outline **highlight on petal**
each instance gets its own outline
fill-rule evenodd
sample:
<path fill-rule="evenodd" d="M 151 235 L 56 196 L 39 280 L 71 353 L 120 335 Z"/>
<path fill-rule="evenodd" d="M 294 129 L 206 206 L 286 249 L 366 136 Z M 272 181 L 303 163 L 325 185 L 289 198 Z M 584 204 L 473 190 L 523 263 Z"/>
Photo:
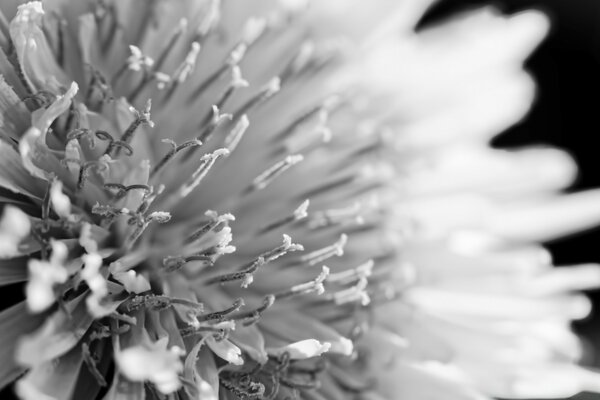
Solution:
<path fill-rule="evenodd" d="M 64 243 L 57 241 L 51 242 L 52 250 L 52 254 L 50 260 L 46 261 L 31 259 L 28 265 L 30 279 L 26 286 L 26 298 L 28 306 L 31 312 L 36 313 L 42 312 L 51 306 L 56 300 L 56 296 L 54 290 L 56 285 L 66 282 L 68 276 L 68 272 L 64 265 L 67 258 L 68 249 Z"/>
<path fill-rule="evenodd" d="M 327 352 L 332 348 L 331 343 L 327 342 L 322 343 L 314 339 L 308 339 L 290 344 L 279 348 L 267 349 L 268 353 L 274 356 L 280 356 L 283 354 L 287 354 L 291 360 L 300 360 L 319 356 Z"/>
<path fill-rule="evenodd" d="M 11 205 L 4 206 L 4 208 L 0 222 L 0 258 L 11 258 L 19 255 L 19 245 L 24 238 L 28 236 L 30 232 L 31 224 L 28 216 L 19 209 Z"/>
<path fill-rule="evenodd" d="M 129 347 L 120 351 L 115 354 L 115 359 L 120 372 L 130 380 L 135 382 L 150 381 L 155 385 L 159 391 L 165 394 L 173 393 L 181 387 L 181 382 L 178 375 L 183 371 L 183 364 L 180 358 L 184 354 L 183 350 L 177 347 L 167 348 L 167 337 L 154 343 Z"/>

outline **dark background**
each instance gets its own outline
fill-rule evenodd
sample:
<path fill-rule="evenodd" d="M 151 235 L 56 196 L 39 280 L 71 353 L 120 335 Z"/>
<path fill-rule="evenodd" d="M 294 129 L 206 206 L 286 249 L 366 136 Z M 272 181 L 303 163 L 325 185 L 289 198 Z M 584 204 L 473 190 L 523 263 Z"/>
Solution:
<path fill-rule="evenodd" d="M 570 191 L 600 187 L 600 142 L 598 138 L 600 131 L 600 0 L 497 0 L 490 2 L 505 12 L 514 12 L 529 8 L 535 8 L 546 11 L 552 19 L 552 29 L 548 38 L 528 61 L 527 67 L 534 75 L 539 87 L 537 101 L 527 119 L 503 134 L 494 142 L 498 146 L 512 146 L 536 143 L 547 143 L 567 150 L 574 156 L 580 169 L 579 177 Z M 591 262 L 600 262 L 600 228 L 547 244 L 553 255 L 557 265 Z M 590 292 L 596 311 L 590 318 L 576 324 L 576 328 L 587 341 L 589 345 L 584 363 L 600 368 L 600 291 Z M 423 23 L 430 23 L 453 12 L 491 3 L 484 0 L 441 0 Z M 577 399 L 600 400 L 600 395 L 582 395 Z"/>

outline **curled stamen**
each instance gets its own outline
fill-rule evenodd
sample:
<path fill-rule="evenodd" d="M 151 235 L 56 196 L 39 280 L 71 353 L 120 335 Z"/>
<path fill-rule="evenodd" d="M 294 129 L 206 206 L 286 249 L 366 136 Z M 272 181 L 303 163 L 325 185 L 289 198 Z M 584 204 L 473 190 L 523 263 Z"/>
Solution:
<path fill-rule="evenodd" d="M 109 155 L 116 149 L 125 149 L 127 157 L 133 155 L 133 148 L 129 144 L 119 140 L 115 140 L 111 134 L 107 132 L 102 130 L 95 131 L 95 136 L 99 139 L 103 141 L 108 141 L 109 143 L 104 153 L 105 154 Z"/>
<path fill-rule="evenodd" d="M 23 102 L 30 100 L 34 102 L 37 108 L 45 108 L 56 101 L 57 97 L 53 92 L 42 90 L 24 98 Z"/>
<path fill-rule="evenodd" d="M 232 306 L 224 310 L 210 313 L 203 315 L 197 317 L 200 322 L 216 320 L 222 321 L 225 320 L 228 315 L 233 313 L 239 310 L 244 304 L 243 299 L 239 298 L 233 302 Z"/>
<path fill-rule="evenodd" d="M 116 190 L 115 196 L 118 198 L 124 197 L 129 191 L 134 190 L 141 190 L 145 192 L 145 194 L 149 194 L 151 192 L 151 188 L 147 185 L 141 184 L 135 184 L 127 186 L 119 183 L 105 183 L 104 186 L 107 189 L 112 190 Z"/>
<path fill-rule="evenodd" d="M 287 156 L 284 160 L 278 162 L 266 170 L 253 180 L 252 185 L 245 191 L 247 192 L 264 189 L 278 177 L 291 167 L 302 161 L 303 161 L 304 157 L 299 154 L 295 155 L 291 155 Z"/>
<path fill-rule="evenodd" d="M 88 161 L 82 164 L 78 159 L 77 161 L 80 165 L 79 174 L 77 184 L 77 190 L 82 190 L 86 183 L 89 176 L 90 169 L 95 169 L 97 173 L 100 173 L 107 170 L 108 166 L 105 161 L 101 160 L 94 160 Z M 64 159 L 65 162 L 71 162 L 75 160 L 69 159 Z"/>
<path fill-rule="evenodd" d="M 79 128 L 71 130 L 66 136 L 67 140 L 68 141 L 74 140 L 78 140 L 84 137 L 88 138 L 90 142 L 90 148 L 95 148 L 95 137 L 93 133 L 90 129 L 84 128 Z"/>
<path fill-rule="evenodd" d="M 235 320 L 244 320 L 243 325 L 245 326 L 249 326 L 255 323 L 259 320 L 261 314 L 273 305 L 275 301 L 275 295 L 270 294 L 264 297 L 262 305 L 253 310 L 237 314 L 231 317 Z"/>
<path fill-rule="evenodd" d="M 202 145 L 201 141 L 196 139 L 190 140 L 178 145 L 172 140 L 168 139 L 163 139 L 162 142 L 168 144 L 172 147 L 170 151 L 154 166 L 150 174 L 151 178 L 157 174 L 173 157 L 180 152 L 185 149 L 192 147 L 197 147 Z"/>
<path fill-rule="evenodd" d="M 151 99 L 148 99 L 144 108 L 142 112 L 138 111 L 134 106 L 130 107 L 130 111 L 134 114 L 135 118 L 134 120 L 126 130 L 123 134 L 120 141 L 124 143 L 129 144 L 134 134 L 138 128 L 141 124 L 147 125 L 152 128 L 154 126 L 154 122 L 150 118 L 150 113 L 152 104 Z M 115 155 L 118 156 L 121 146 L 116 149 Z"/>
<path fill-rule="evenodd" d="M 196 139 L 200 141 L 205 142 L 209 140 L 211 136 L 218 127 L 226 121 L 230 121 L 232 118 L 231 114 L 224 113 L 220 113 L 220 108 L 216 105 L 211 106 L 211 112 L 204 118 L 200 125 L 201 126 L 207 125 L 200 134 Z M 207 124 L 207 121 L 210 117 L 210 122 Z"/>

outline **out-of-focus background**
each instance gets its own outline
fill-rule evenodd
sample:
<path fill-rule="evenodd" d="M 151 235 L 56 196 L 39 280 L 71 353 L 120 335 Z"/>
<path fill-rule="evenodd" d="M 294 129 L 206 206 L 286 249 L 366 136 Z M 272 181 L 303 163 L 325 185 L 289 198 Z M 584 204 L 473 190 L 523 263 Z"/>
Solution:
<path fill-rule="evenodd" d="M 426 24 L 455 12 L 491 3 L 503 11 L 512 12 L 529 8 L 535 8 L 546 11 L 552 19 L 552 29 L 548 38 L 526 64 L 535 77 L 539 87 L 537 101 L 527 119 L 503 134 L 496 140 L 496 144 L 503 147 L 535 143 L 545 143 L 565 149 L 573 155 L 580 168 L 579 178 L 571 190 L 600 187 L 600 96 L 600 0 L 496 0 L 491 2 L 483 0 L 441 0 L 422 23 Z M 600 228 L 548 244 L 557 265 L 591 262 L 600 262 Z M 600 291 L 590 293 L 596 310 L 594 315 L 578 324 L 576 328 L 586 339 L 589 345 L 584 363 L 600 368 Z M 600 395 L 581 395 L 577 400 L 600 400 Z"/>

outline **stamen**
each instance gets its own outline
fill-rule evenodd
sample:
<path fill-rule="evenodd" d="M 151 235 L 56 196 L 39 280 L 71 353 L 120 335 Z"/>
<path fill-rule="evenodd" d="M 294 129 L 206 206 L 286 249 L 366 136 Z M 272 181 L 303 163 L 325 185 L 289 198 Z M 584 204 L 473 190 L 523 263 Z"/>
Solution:
<path fill-rule="evenodd" d="M 137 296 L 133 297 L 121 306 L 128 312 L 131 312 L 139 309 L 143 307 L 155 311 L 166 310 L 174 305 L 180 305 L 189 308 L 197 314 L 202 313 L 204 308 L 203 304 L 184 299 L 174 298 L 162 295 L 148 294 L 150 295 Z"/>
<path fill-rule="evenodd" d="M 222 284 L 228 282 L 242 280 L 241 287 L 246 289 L 253 281 L 253 275 L 259 267 L 263 266 L 266 262 L 263 257 L 258 257 L 248 265 L 240 271 L 226 274 L 223 274 L 210 279 L 205 283 L 208 285 L 218 283 Z"/>
<path fill-rule="evenodd" d="M 119 140 L 115 140 L 112 135 L 107 132 L 102 130 L 95 131 L 95 136 L 99 139 L 103 141 L 108 141 L 109 143 L 104 153 L 104 154 L 109 155 L 116 149 L 125 149 L 126 156 L 131 156 L 133 153 L 133 148 L 129 144 Z"/>
<path fill-rule="evenodd" d="M 246 114 L 241 116 L 236 124 L 229 134 L 226 137 L 224 143 L 226 148 L 232 153 L 238 145 L 242 138 L 245 132 L 249 126 L 249 122 L 248 118 Z"/>
<path fill-rule="evenodd" d="M 117 217 L 121 215 L 130 215 L 131 211 L 126 208 L 116 208 L 110 205 L 101 205 L 97 202 L 92 208 L 91 213 L 101 216 L 110 223 Z"/>
<path fill-rule="evenodd" d="M 150 174 L 150 178 L 154 177 L 173 157 L 181 151 L 187 148 L 193 147 L 197 147 L 202 145 L 202 141 L 195 139 L 191 140 L 178 145 L 172 140 L 168 139 L 163 139 L 162 142 L 170 145 L 171 149 L 153 168 Z"/>
<path fill-rule="evenodd" d="M 306 263 L 311 266 L 318 264 L 327 259 L 334 256 L 342 256 L 344 253 L 344 246 L 346 245 L 348 238 L 346 234 L 342 234 L 339 240 L 333 244 L 312 252 L 300 258 L 300 263 Z"/>
<path fill-rule="evenodd" d="M 340 305 L 345 304 L 351 302 L 359 301 L 362 306 L 367 306 L 370 302 L 370 298 L 366 290 L 368 285 L 368 281 L 366 277 L 361 277 L 355 285 L 347 289 L 342 290 L 329 295 L 326 299 L 334 301 L 336 305 Z"/>
<path fill-rule="evenodd" d="M 143 124 L 147 125 L 151 128 L 155 127 L 154 126 L 154 122 L 150 119 L 151 104 L 151 99 L 148 99 L 145 106 L 143 111 L 140 112 L 132 106 L 130 107 L 130 111 L 134 114 L 135 118 L 134 120 L 127 129 L 124 133 L 121 138 L 121 142 L 129 144 L 135 132 L 139 126 Z M 116 149 L 115 155 L 118 156 L 120 147 Z"/>
<path fill-rule="evenodd" d="M 115 197 L 119 199 L 127 195 L 128 192 L 132 190 L 140 190 L 144 191 L 145 195 L 149 194 L 152 189 L 148 185 L 140 184 L 135 184 L 127 186 L 119 183 L 105 183 L 104 186 L 107 189 L 112 190 L 116 190 Z"/>
<path fill-rule="evenodd" d="M 317 293 L 317 295 L 322 295 L 325 291 L 323 283 L 329 275 L 330 271 L 328 267 L 322 266 L 322 271 L 314 280 L 304 283 L 293 286 L 288 290 L 274 294 L 276 300 L 279 300 L 291 297 L 297 295 L 301 295 L 313 293 Z"/>
<path fill-rule="evenodd" d="M 203 236 L 210 231 L 217 230 L 217 227 L 221 225 L 227 225 L 228 222 L 235 221 L 235 217 L 231 214 L 227 213 L 226 214 L 218 215 L 214 210 L 209 210 L 205 212 L 206 216 L 210 218 L 210 221 L 197 230 L 188 237 L 185 241 L 185 243 L 190 243 L 195 241 L 199 239 Z"/>
<path fill-rule="evenodd" d="M 80 166 L 78 177 L 77 186 L 78 191 L 82 190 L 86 183 L 91 169 L 95 169 L 98 174 L 107 170 L 108 166 L 103 159 L 87 161 L 88 162 L 82 163 L 80 160 L 72 158 L 66 158 L 60 161 L 67 166 L 72 163 Z"/>
<path fill-rule="evenodd" d="M 236 115 L 248 114 L 250 110 L 269 99 L 281 90 L 281 82 L 279 77 L 274 77 L 276 78 L 271 79 L 259 93 L 250 99 L 235 112 L 232 114 L 238 116 Z"/>
<path fill-rule="evenodd" d="M 154 60 L 150 57 L 146 55 L 144 55 L 140 48 L 131 44 L 129 47 L 131 55 L 126 59 L 127 66 L 130 70 L 138 72 L 141 71 L 147 71 L 151 69 L 154 64 Z"/>
<path fill-rule="evenodd" d="M 225 320 L 227 316 L 239 310 L 244 304 L 243 299 L 239 298 L 233 302 L 232 306 L 224 310 L 210 313 L 208 314 L 198 316 L 198 321 L 200 322 L 211 321 L 216 320 L 221 321 Z"/>
<path fill-rule="evenodd" d="M 75 140 L 79 140 L 84 137 L 88 138 L 90 142 L 90 148 L 93 149 L 95 148 L 95 136 L 91 130 L 86 128 L 79 128 L 71 130 L 66 136 L 67 140 L 68 141 Z"/>
<path fill-rule="evenodd" d="M 263 234 L 281 227 L 287 224 L 295 222 L 300 220 L 306 218 L 308 214 L 307 211 L 309 205 L 309 201 L 307 198 L 293 213 L 293 214 L 283 218 L 268 225 L 262 228 L 258 232 L 259 234 Z"/>
<path fill-rule="evenodd" d="M 248 87 L 249 83 L 243 79 L 241 73 L 241 69 L 236 65 L 232 67 L 232 77 L 228 87 L 223 94 L 220 99 L 216 102 L 216 106 L 220 109 L 222 109 L 226 103 L 232 96 L 236 89 Z"/>
<path fill-rule="evenodd" d="M 314 215 L 310 220 L 308 225 L 310 229 L 315 229 L 340 224 L 344 225 L 349 224 L 355 224 L 360 225 L 364 224 L 364 218 L 359 214 L 362 210 L 361 204 L 357 202 L 350 206 L 338 209 L 332 209 L 316 213 Z"/>
<path fill-rule="evenodd" d="M 187 80 L 187 79 L 193 71 L 195 67 L 198 56 L 200 52 L 201 48 L 200 44 L 197 42 L 193 42 L 189 51 L 186 57 L 183 62 L 175 71 L 172 75 L 169 80 L 170 86 L 166 95 L 164 101 L 169 101 L 172 97 L 175 91 L 180 84 Z"/>
<path fill-rule="evenodd" d="M 259 320 L 261 314 L 273 305 L 275 301 L 275 295 L 270 294 L 264 297 L 262 305 L 253 310 L 237 314 L 232 317 L 235 320 L 244 320 L 243 326 L 249 326 L 255 323 Z"/>
<path fill-rule="evenodd" d="M 368 260 L 368 261 L 354 268 L 336 273 L 330 275 L 327 280 L 327 283 L 336 283 L 342 285 L 349 284 L 359 279 L 366 278 L 371 276 L 374 265 L 374 260 Z"/>
<path fill-rule="evenodd" d="M 153 70 L 157 71 L 161 70 L 165 62 L 173 50 L 176 46 L 177 41 L 180 39 L 187 29 L 188 23 L 187 19 L 182 18 L 179 23 L 166 45 L 156 60 L 153 66 Z"/>
<path fill-rule="evenodd" d="M 280 161 L 269 168 L 254 179 L 250 187 L 246 191 L 246 193 L 258 190 L 262 190 L 275 180 L 278 177 L 291 167 L 302 161 L 304 158 L 302 155 L 299 154 L 295 155 L 291 155 L 287 156 L 284 160 Z"/>
<path fill-rule="evenodd" d="M 196 37 L 193 39 L 196 41 L 201 41 L 205 39 L 211 31 L 217 24 L 220 17 L 220 0 L 211 0 L 206 13 L 202 18 L 196 30 Z"/>
<path fill-rule="evenodd" d="M 214 263 L 214 257 L 198 254 L 185 257 L 181 256 L 168 256 L 162 259 L 164 271 L 168 273 L 175 272 L 181 269 L 186 263 L 194 261 L 201 261 L 207 263 L 212 266 Z"/>
<path fill-rule="evenodd" d="M 299 48 L 298 52 L 290 62 L 285 68 L 281 74 L 282 81 L 286 81 L 293 76 L 301 72 L 309 63 L 315 52 L 315 45 L 313 41 L 305 41 Z"/>
<path fill-rule="evenodd" d="M 212 134 L 216 129 L 219 126 L 224 122 L 232 119 L 232 115 L 225 113 L 221 114 L 219 109 L 215 104 L 211 108 L 211 113 L 205 117 L 203 122 L 199 125 L 202 127 L 207 124 L 208 118 L 210 118 L 210 122 L 208 122 L 208 126 L 205 127 L 201 133 L 196 139 L 206 143 L 210 138 Z M 209 116 L 212 115 L 212 117 Z"/>
<path fill-rule="evenodd" d="M 178 190 L 177 195 L 180 198 L 184 198 L 188 196 L 200 183 L 204 178 L 215 163 L 219 157 L 229 155 L 229 150 L 221 148 L 216 150 L 212 153 L 204 155 L 201 159 L 201 164 L 195 171 L 190 179 Z"/>
<path fill-rule="evenodd" d="M 329 115 L 333 109 L 342 104 L 342 97 L 339 95 L 331 95 L 321 103 L 302 114 L 298 117 L 284 129 L 281 132 L 278 136 L 278 139 L 283 139 L 289 136 L 295 132 L 297 128 L 312 119 L 316 117 L 320 120 L 322 120 L 324 115 Z"/>

